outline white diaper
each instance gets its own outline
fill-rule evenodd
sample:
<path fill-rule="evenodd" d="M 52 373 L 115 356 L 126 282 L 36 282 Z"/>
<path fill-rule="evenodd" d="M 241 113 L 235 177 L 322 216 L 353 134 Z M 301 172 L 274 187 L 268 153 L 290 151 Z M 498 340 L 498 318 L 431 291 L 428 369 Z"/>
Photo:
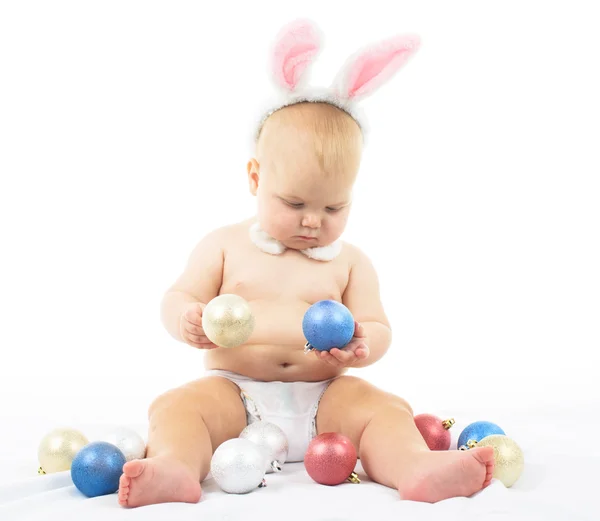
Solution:
<path fill-rule="evenodd" d="M 241 391 L 241 396 L 246 408 L 248 424 L 261 420 L 267 421 L 278 425 L 285 433 L 289 442 L 288 462 L 299 462 L 304 460 L 304 456 L 310 442 L 317 434 L 316 425 L 316 416 L 320 400 L 328 386 L 333 379 L 315 382 L 298 381 L 294 382 L 270 381 L 260 381 L 232 372 L 221 370 L 210 370 L 204 373 L 208 376 L 222 376 L 238 385 Z"/>

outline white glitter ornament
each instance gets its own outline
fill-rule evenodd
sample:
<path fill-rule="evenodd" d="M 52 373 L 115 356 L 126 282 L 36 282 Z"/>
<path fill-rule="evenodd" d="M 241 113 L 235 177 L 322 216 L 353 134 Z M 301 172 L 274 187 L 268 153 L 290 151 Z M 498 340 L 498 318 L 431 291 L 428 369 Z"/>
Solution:
<path fill-rule="evenodd" d="M 243 494 L 250 492 L 259 487 L 266 486 L 264 478 L 267 460 L 265 451 L 249 440 L 238 438 L 233 438 L 221 444 L 214 453 L 211 460 L 211 475 L 222 490 L 228 493 Z"/>
<path fill-rule="evenodd" d="M 248 302 L 238 295 L 232 294 L 223 294 L 216 297 L 209 302 L 203 310 L 202 321 L 202 326 L 206 335 L 211 342 L 220 347 L 231 348 L 239 346 L 243 344 L 248 340 L 254 329 L 255 321 L 252 311 Z"/>
<path fill-rule="evenodd" d="M 38 470 L 38 474 L 47 474 L 69 470 L 73 460 L 79 451 L 90 442 L 88 438 L 78 430 L 70 428 L 56 428 L 44 436 L 39 445 L 38 450 L 38 458 L 40 466 Z"/>
<path fill-rule="evenodd" d="M 266 473 L 276 472 L 280 472 L 288 456 L 289 446 L 287 438 L 283 430 L 275 424 L 264 421 L 255 421 L 247 426 L 241 433 L 239 437 L 243 439 L 247 439 L 253 442 L 263 449 L 267 455 L 267 460 Z"/>
<path fill-rule="evenodd" d="M 102 438 L 103 441 L 113 444 L 122 451 L 127 461 L 144 458 L 146 453 L 146 445 L 142 437 L 132 429 L 120 427 L 110 431 L 108 435 Z"/>

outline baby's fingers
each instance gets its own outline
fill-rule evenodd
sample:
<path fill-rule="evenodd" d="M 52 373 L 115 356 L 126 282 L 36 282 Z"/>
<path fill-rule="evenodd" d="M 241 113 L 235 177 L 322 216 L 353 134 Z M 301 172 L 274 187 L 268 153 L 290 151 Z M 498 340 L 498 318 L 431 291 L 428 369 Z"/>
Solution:
<path fill-rule="evenodd" d="M 354 336 L 357 338 L 363 338 L 365 337 L 365 333 L 364 328 L 361 324 L 355 321 L 355 329 Z"/>
<path fill-rule="evenodd" d="M 219 347 L 213 343 L 205 336 L 190 335 L 184 340 L 189 344 L 200 349 L 213 349 Z"/>
<path fill-rule="evenodd" d="M 210 346 L 214 345 L 206 336 L 202 335 L 186 335 L 186 337 L 189 341 L 199 345 L 206 346 Z"/>
<path fill-rule="evenodd" d="M 219 347 L 214 344 L 199 344 L 192 342 L 188 342 L 188 346 L 189 345 L 198 349 L 209 350 L 218 348 Z"/>
<path fill-rule="evenodd" d="M 185 312 L 184 317 L 186 321 L 196 326 L 201 327 L 202 325 L 202 310 L 197 307 L 191 307 Z"/>
<path fill-rule="evenodd" d="M 330 350 L 331 355 L 336 359 L 343 365 L 347 365 L 350 361 L 355 359 L 355 354 L 351 351 L 344 351 L 337 348 L 334 348 Z"/>
<path fill-rule="evenodd" d="M 357 348 L 354 353 L 359 359 L 363 360 L 369 357 L 370 353 L 370 351 L 367 345 L 363 344 Z"/>
<path fill-rule="evenodd" d="M 316 351 L 316 353 L 317 357 L 335 367 L 343 367 L 344 364 L 342 363 L 335 357 L 327 351 Z"/>
<path fill-rule="evenodd" d="M 184 329 L 188 334 L 193 335 L 205 336 L 205 334 L 203 328 L 192 323 L 188 321 L 184 321 Z"/>

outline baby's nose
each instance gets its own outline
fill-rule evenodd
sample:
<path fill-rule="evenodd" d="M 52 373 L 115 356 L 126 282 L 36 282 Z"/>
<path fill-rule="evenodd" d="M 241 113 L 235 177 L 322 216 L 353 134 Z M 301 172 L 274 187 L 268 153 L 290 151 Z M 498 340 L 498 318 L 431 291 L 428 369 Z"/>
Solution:
<path fill-rule="evenodd" d="M 310 228 L 319 228 L 320 226 L 320 219 L 317 215 L 313 214 L 307 214 L 303 217 L 302 226 Z"/>

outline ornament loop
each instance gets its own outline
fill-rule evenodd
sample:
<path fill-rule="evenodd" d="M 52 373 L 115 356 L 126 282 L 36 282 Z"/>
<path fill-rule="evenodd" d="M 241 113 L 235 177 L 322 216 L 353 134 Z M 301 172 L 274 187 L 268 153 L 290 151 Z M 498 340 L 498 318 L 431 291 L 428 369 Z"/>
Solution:
<path fill-rule="evenodd" d="M 442 422 L 443 427 L 447 430 L 451 428 L 455 423 L 455 422 L 454 418 L 450 418 L 445 420 Z"/>
<path fill-rule="evenodd" d="M 352 483 L 359 484 L 360 482 L 360 480 L 356 472 L 352 472 L 350 476 L 347 479 L 348 481 Z"/>
<path fill-rule="evenodd" d="M 458 446 L 458 450 L 464 451 L 467 450 L 477 447 L 477 443 L 475 440 L 469 439 L 466 444 L 459 447 Z"/>

